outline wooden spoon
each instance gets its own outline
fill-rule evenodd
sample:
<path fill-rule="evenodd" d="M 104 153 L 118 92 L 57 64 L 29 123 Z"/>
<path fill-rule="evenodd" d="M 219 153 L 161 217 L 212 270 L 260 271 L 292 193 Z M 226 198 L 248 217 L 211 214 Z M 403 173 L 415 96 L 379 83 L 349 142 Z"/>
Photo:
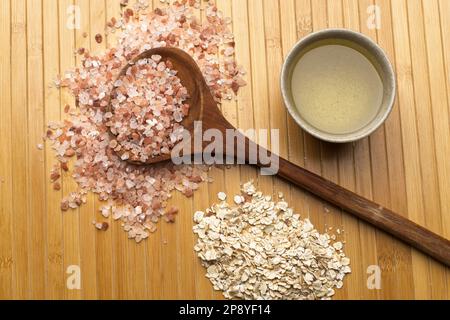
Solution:
<path fill-rule="evenodd" d="M 278 156 L 279 170 L 277 174 L 281 177 L 365 221 L 390 234 L 448 266 L 450 266 L 450 241 L 436 234 L 392 211 L 382 206 L 360 196 L 338 185 L 304 169 Z M 154 55 L 160 55 L 163 61 L 170 60 L 182 83 L 188 90 L 190 97 L 187 102 L 191 107 L 189 115 L 181 124 L 194 136 L 194 121 L 202 121 L 203 130 L 212 129 L 219 129 L 225 138 L 227 129 L 235 129 L 224 117 L 220 111 L 207 85 L 199 68 L 190 55 L 179 49 L 173 48 L 157 48 L 146 51 L 134 59 L 132 63 L 125 67 L 120 74 L 119 78 L 123 76 L 129 67 L 139 60 L 145 58 L 150 58 Z M 227 143 L 234 146 L 232 157 L 236 159 L 238 154 L 244 154 L 246 163 L 250 160 L 249 152 L 250 148 L 258 148 L 264 152 L 268 152 L 238 132 L 244 144 L 238 144 L 233 141 L 225 141 L 223 150 L 227 150 Z M 145 164 L 152 164 L 170 160 L 170 155 L 150 158 Z M 144 164 L 130 158 L 129 162 L 136 164 Z M 258 159 L 256 166 L 264 167 Z"/>

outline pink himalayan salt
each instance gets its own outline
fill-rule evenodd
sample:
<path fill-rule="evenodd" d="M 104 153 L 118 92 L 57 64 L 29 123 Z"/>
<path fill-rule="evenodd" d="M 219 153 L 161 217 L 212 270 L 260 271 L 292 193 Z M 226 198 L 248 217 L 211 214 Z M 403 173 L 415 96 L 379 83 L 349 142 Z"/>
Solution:
<path fill-rule="evenodd" d="M 204 166 L 176 166 L 170 163 L 143 167 L 131 165 L 121 160 L 114 151 L 118 144 L 111 136 L 105 123 L 111 116 L 108 112 L 108 100 L 114 87 L 114 81 L 122 67 L 143 51 L 156 47 L 167 46 L 177 47 L 186 51 L 196 60 L 216 100 L 229 99 L 246 83 L 242 78 L 243 70 L 237 66 L 234 56 L 234 40 L 228 26 L 231 21 L 222 16 L 215 6 L 209 5 L 206 9 L 207 21 L 202 25 L 195 17 L 193 7 L 199 4 L 195 1 L 176 2 L 163 9 L 158 9 L 153 12 L 141 11 L 146 6 L 139 1 L 135 11 L 126 8 L 121 19 L 112 19 L 107 25 L 107 33 L 120 31 L 118 44 L 98 56 L 92 55 L 85 49 L 77 51 L 82 55 L 82 66 L 66 73 L 56 81 L 58 87 L 67 87 L 78 100 L 78 108 L 67 110 L 69 118 L 62 123 L 50 122 L 44 138 L 50 142 L 61 165 L 52 170 L 52 181 L 56 183 L 60 176 L 60 169 L 69 170 L 67 163 L 74 158 L 72 175 L 79 187 L 79 191 L 70 193 L 61 203 L 61 209 L 65 211 L 79 206 L 86 202 L 87 192 L 95 192 L 101 200 L 108 201 L 112 219 L 120 220 L 129 237 L 139 242 L 147 238 L 149 234 L 156 231 L 156 224 L 162 216 L 168 221 L 173 221 L 175 211 L 165 210 L 172 191 L 177 190 L 190 198 L 201 182 L 208 180 L 207 174 L 208 168 Z"/>
<path fill-rule="evenodd" d="M 171 149 L 182 139 L 183 128 L 181 124 L 183 118 L 187 116 L 189 111 L 189 105 L 184 103 L 188 95 L 187 90 L 176 75 L 176 71 L 170 69 L 170 61 L 166 63 L 161 61 L 161 56 L 153 56 L 152 59 L 142 59 L 128 69 L 126 74 L 115 82 L 111 97 L 111 114 L 105 115 L 108 120 L 107 125 L 111 128 L 111 132 L 117 136 L 117 142 L 111 141 L 110 146 L 121 151 L 123 160 L 131 160 L 144 163 L 150 158 L 165 154 L 170 154 Z"/>

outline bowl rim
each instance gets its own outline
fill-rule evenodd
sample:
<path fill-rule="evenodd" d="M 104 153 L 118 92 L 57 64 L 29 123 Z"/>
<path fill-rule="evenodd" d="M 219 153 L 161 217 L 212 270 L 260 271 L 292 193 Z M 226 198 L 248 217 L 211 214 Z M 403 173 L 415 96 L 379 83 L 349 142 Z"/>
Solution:
<path fill-rule="evenodd" d="M 291 116 L 301 128 L 313 136 L 321 140 L 333 143 L 346 143 L 358 141 L 369 136 L 377 130 L 384 124 L 391 113 L 394 107 L 397 91 L 397 85 L 396 78 L 393 66 L 386 53 L 377 43 L 367 36 L 361 33 L 347 29 L 339 28 L 331 28 L 311 33 L 298 41 L 291 49 L 283 64 L 281 75 L 281 91 L 285 106 L 288 110 Z M 384 94 L 388 93 L 388 97 L 386 101 L 380 108 L 380 112 L 385 109 L 380 116 L 374 119 L 360 130 L 346 134 L 334 134 L 322 131 L 311 125 L 299 115 L 298 111 L 289 94 L 290 86 L 291 86 L 289 77 L 292 65 L 298 62 L 298 56 L 305 47 L 319 41 L 338 37 L 354 43 L 369 51 L 385 73 L 386 83 L 383 83 L 384 87 Z"/>

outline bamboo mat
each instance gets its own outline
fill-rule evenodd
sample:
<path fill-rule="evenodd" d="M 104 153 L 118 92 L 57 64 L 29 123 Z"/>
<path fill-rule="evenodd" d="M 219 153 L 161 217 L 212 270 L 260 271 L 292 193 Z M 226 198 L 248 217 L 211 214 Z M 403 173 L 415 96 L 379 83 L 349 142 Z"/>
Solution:
<path fill-rule="evenodd" d="M 450 132 L 449 127 L 450 97 L 450 0 L 217 0 L 218 7 L 233 20 L 238 61 L 247 69 L 248 86 L 240 91 L 238 101 L 225 103 L 222 108 L 227 118 L 241 128 L 280 128 L 281 154 L 296 163 L 407 216 L 437 233 L 450 239 Z M 1 0 L 0 5 L 0 153 L 0 298 L 65 299 L 221 299 L 221 294 L 213 291 L 193 251 L 192 214 L 195 210 L 204 209 L 214 202 L 218 191 L 237 192 L 241 183 L 257 177 L 257 171 L 249 167 L 213 170 L 214 183 L 202 186 L 191 201 L 175 194 L 173 201 L 181 210 L 175 225 L 161 224 L 157 233 L 140 246 L 129 240 L 118 223 L 113 223 L 107 232 L 97 232 L 92 225 L 101 205 L 93 196 L 78 210 L 62 214 L 58 206 L 62 196 L 77 187 L 67 174 L 63 179 L 63 191 L 55 192 L 49 182 L 49 172 L 55 161 L 48 146 L 44 151 L 37 150 L 47 121 L 60 119 L 64 105 L 74 103 L 71 94 L 48 87 L 54 76 L 80 62 L 74 55 L 74 49 L 81 46 L 100 51 L 115 40 L 113 36 L 99 46 L 92 36 L 103 31 L 106 20 L 120 13 L 119 0 Z M 328 27 L 343 27 L 362 32 L 378 42 L 394 63 L 398 78 L 398 98 L 393 112 L 385 126 L 369 138 L 354 144 L 339 146 L 322 143 L 303 133 L 288 116 L 282 104 L 279 87 L 279 74 L 283 59 L 296 41 L 307 34 Z M 346 253 L 350 256 L 353 273 L 345 279 L 344 288 L 337 291 L 336 299 L 450 299 L 450 270 L 387 235 L 277 178 L 258 178 L 259 187 L 267 193 L 282 191 L 294 208 L 322 231 L 329 227 L 344 230 L 340 238 L 346 241 Z M 69 290 L 66 285 L 68 266 L 80 266 L 82 290 Z M 68 7 L 78 5 L 81 11 L 81 30 L 67 29 Z M 381 270 L 381 290 L 370 290 L 367 285 L 369 266 L 379 266 Z M 380 12 L 379 28 L 371 28 L 376 21 L 371 14 Z M 90 38 L 84 38 L 82 32 L 89 32 Z"/>

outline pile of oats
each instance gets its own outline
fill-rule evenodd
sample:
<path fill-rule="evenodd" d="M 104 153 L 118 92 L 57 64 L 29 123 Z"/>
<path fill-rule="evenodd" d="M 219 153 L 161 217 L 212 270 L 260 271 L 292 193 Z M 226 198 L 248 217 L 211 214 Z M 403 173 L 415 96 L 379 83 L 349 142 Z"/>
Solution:
<path fill-rule="evenodd" d="M 122 160 L 131 160 L 144 163 L 150 158 L 169 154 L 173 148 L 183 137 L 183 129 L 181 122 L 189 113 L 189 105 L 184 103 L 188 96 L 187 89 L 181 84 L 181 80 L 177 76 L 177 71 L 171 69 L 172 65 L 170 61 L 164 62 L 159 55 L 155 55 L 149 59 L 141 59 L 128 69 L 124 76 L 115 81 L 111 97 L 111 103 L 112 113 L 105 114 L 106 124 L 117 138 L 111 141 L 110 145 L 116 152 L 120 152 Z"/>
<path fill-rule="evenodd" d="M 207 270 L 207 275 L 216 290 L 222 291 L 227 299 L 263 299 L 267 300 L 278 299 L 330 299 L 335 293 L 335 289 L 342 288 L 345 275 L 351 272 L 349 258 L 344 255 L 342 242 L 332 243 L 332 238 L 327 234 L 320 234 L 308 219 L 301 220 L 281 197 L 277 202 L 257 190 L 251 181 L 243 186 L 241 195 L 234 197 L 235 205 L 229 205 L 225 200 L 203 212 L 196 212 L 194 216 L 195 225 L 193 229 L 198 238 L 195 250 Z M 225 199 L 225 195 L 219 194 L 220 198 Z"/>
<path fill-rule="evenodd" d="M 128 98 L 136 93 L 131 86 L 117 86 L 116 79 L 121 69 L 142 52 L 155 47 L 170 46 L 182 49 L 189 53 L 198 64 L 216 100 L 230 98 L 246 83 L 242 80 L 243 72 L 237 65 L 234 55 L 234 40 L 229 28 L 230 19 L 226 18 L 212 4 L 206 7 L 206 20 L 203 24 L 194 16 L 198 1 L 178 1 L 150 12 L 146 0 L 139 0 L 133 9 L 127 7 L 128 1 L 118 1 L 122 8 L 122 16 L 107 23 L 106 33 L 118 33 L 118 42 L 101 54 L 93 54 L 83 47 L 76 51 L 82 58 L 81 66 L 67 72 L 56 80 L 57 87 L 69 89 L 78 102 L 76 108 L 67 105 L 64 109 L 68 117 L 62 122 L 50 122 L 44 138 L 52 145 L 59 163 L 52 169 L 51 178 L 55 191 L 62 188 L 60 181 L 61 171 L 69 171 L 79 187 L 77 192 L 70 193 L 61 203 L 61 209 L 65 211 L 79 206 L 86 202 L 87 192 L 94 192 L 107 203 L 102 209 L 103 216 L 122 221 L 123 227 L 130 237 L 139 242 L 156 230 L 156 224 L 162 217 L 172 223 L 177 210 L 166 208 L 172 191 L 176 190 L 189 197 L 198 189 L 200 183 L 207 180 L 208 167 L 178 166 L 167 164 L 142 167 L 130 165 L 116 155 L 118 141 L 109 132 L 107 123 L 113 121 L 115 127 L 119 122 L 114 122 L 113 115 L 108 109 L 109 98 L 114 89 L 119 90 L 126 89 Z M 151 110 L 154 116 L 144 131 L 151 126 L 150 135 L 156 135 L 156 139 L 144 141 L 135 136 L 139 146 L 150 146 L 149 153 L 165 152 L 170 143 L 161 141 L 158 137 L 171 139 L 170 134 L 177 130 L 176 126 L 168 130 L 167 122 L 176 122 L 189 111 L 183 103 L 184 95 L 183 89 L 179 88 L 182 93 L 179 97 L 173 89 L 173 113 L 158 118 L 156 109 Z M 131 118 L 127 126 L 138 134 L 143 130 Z M 177 78 L 171 74 L 166 80 L 175 84 Z M 164 97 L 170 100 L 170 88 L 165 88 Z M 102 34 L 94 37 L 98 43 L 103 40 Z M 148 93 L 148 99 L 152 100 L 152 93 Z M 144 100 L 134 102 L 145 105 Z M 158 64 L 157 69 L 163 67 Z"/>

